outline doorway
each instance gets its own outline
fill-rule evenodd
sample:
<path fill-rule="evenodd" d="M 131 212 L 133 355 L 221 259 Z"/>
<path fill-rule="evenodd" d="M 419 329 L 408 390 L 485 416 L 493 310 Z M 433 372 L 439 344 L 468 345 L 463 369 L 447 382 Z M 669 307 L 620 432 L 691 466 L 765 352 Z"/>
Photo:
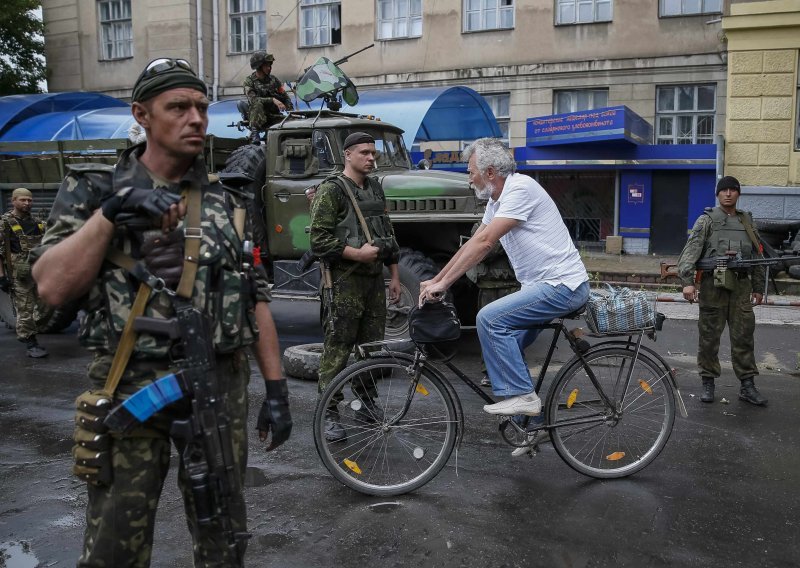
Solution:
<path fill-rule="evenodd" d="M 652 253 L 661 254 L 680 254 L 687 239 L 688 215 L 689 173 L 684 171 L 654 171 L 652 178 L 652 199 L 650 241 L 650 248 Z"/>

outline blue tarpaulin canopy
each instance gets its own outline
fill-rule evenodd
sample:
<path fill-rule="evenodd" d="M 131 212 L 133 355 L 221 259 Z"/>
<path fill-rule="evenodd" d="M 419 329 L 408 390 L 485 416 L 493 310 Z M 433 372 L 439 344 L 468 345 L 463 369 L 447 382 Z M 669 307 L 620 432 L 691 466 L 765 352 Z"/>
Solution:
<path fill-rule="evenodd" d="M 360 102 L 355 108 L 344 106 L 343 111 L 366 115 L 373 115 L 404 130 L 404 141 L 409 148 L 418 141 L 469 140 L 486 136 L 498 137 L 502 135 L 493 113 L 481 95 L 470 88 L 458 86 L 364 91 L 360 93 Z M 0 97 L 0 141 L 35 141 L 125 138 L 129 127 L 133 121 L 128 103 L 97 93 L 76 92 L 34 95 L 20 95 Z M 241 119 L 236 107 L 237 99 L 214 102 L 210 105 L 208 133 L 218 137 L 237 138 L 248 135 L 230 126 Z"/>
<path fill-rule="evenodd" d="M 95 109 L 118 107 L 128 107 L 127 103 L 107 95 L 93 92 L 67 92 L 63 93 L 48 93 L 25 95 L 15 95 L 0 97 L 0 139 L 12 140 L 4 137 L 5 132 L 17 124 L 30 118 L 45 114 L 69 111 L 84 111 Z M 51 138 L 37 137 L 32 133 L 32 137 L 24 138 L 24 140 L 47 140 Z"/>
<path fill-rule="evenodd" d="M 433 87 L 359 91 L 360 100 L 357 106 L 352 108 L 345 106 L 342 110 L 364 114 L 371 114 L 404 130 L 404 140 L 409 149 L 416 141 L 471 140 L 482 137 L 503 137 L 492 111 L 481 95 L 469 87 L 457 86 L 455 87 Z"/>

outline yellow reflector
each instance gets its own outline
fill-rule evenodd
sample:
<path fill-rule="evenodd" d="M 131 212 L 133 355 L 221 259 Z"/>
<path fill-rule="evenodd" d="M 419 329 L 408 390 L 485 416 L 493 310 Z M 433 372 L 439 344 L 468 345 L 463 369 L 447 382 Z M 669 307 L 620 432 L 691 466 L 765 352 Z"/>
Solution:
<path fill-rule="evenodd" d="M 641 388 L 648 394 L 653 394 L 652 389 L 648 383 L 648 382 L 640 378 L 639 383 Z"/>
<path fill-rule="evenodd" d="M 616 461 L 621 459 L 625 456 L 625 452 L 619 451 L 611 454 L 606 457 L 607 460 L 612 461 Z"/>
<path fill-rule="evenodd" d="M 352 461 L 348 459 L 344 459 L 344 463 L 350 470 L 359 475 L 363 472 L 362 471 L 356 462 Z"/>
<path fill-rule="evenodd" d="M 574 404 L 577 399 L 578 393 L 578 389 L 574 389 L 570 394 L 568 397 L 567 402 L 566 404 L 567 408 L 571 408 Z"/>
<path fill-rule="evenodd" d="M 418 383 L 416 388 L 416 392 L 417 392 L 424 396 L 428 396 L 429 395 L 429 391 L 420 383 Z"/>

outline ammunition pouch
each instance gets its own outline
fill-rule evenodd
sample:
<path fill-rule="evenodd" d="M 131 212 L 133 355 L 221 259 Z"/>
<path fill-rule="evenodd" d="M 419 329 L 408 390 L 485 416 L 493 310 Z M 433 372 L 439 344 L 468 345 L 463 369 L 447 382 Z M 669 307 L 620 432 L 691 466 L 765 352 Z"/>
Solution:
<path fill-rule="evenodd" d="M 726 268 L 715 268 L 713 272 L 714 287 L 725 289 L 729 291 L 735 291 L 737 276 L 735 272 Z"/>
<path fill-rule="evenodd" d="M 113 479 L 113 473 L 111 455 L 111 437 L 104 421 L 112 407 L 113 397 L 105 391 L 99 390 L 87 390 L 77 397 L 76 402 L 75 430 L 73 436 L 74 445 L 72 449 L 72 454 L 74 462 L 72 470 L 74 475 L 90 484 L 98 486 L 110 485 Z"/>

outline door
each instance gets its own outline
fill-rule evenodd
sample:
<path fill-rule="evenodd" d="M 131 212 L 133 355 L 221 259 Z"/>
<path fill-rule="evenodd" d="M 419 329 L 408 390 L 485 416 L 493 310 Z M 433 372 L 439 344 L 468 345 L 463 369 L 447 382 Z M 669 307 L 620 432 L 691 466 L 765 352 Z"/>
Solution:
<path fill-rule="evenodd" d="M 650 248 L 652 253 L 661 254 L 679 254 L 687 240 L 688 214 L 689 173 L 684 171 L 654 171 L 652 178 L 652 199 L 650 241 Z"/>

